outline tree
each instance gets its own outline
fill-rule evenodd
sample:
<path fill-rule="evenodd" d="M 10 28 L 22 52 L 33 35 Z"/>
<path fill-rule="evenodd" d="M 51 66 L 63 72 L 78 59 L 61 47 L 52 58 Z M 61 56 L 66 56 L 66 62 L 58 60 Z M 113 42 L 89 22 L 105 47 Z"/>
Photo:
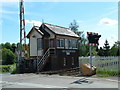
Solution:
<path fill-rule="evenodd" d="M 87 40 L 85 38 L 84 32 L 83 31 L 79 31 L 78 27 L 79 28 L 78 22 L 77 24 L 76 20 L 72 20 L 74 21 L 70 23 L 69 27 L 71 31 L 72 31 L 79 36 L 78 45 L 80 52 L 80 56 L 86 56 L 86 53 L 87 55 L 89 48 L 88 50 L 88 45 L 86 45 Z"/>
<path fill-rule="evenodd" d="M 12 43 L 11 48 L 12 48 L 12 52 L 15 53 L 16 45 L 15 43 Z"/>
<path fill-rule="evenodd" d="M 4 45 L 4 48 L 12 50 L 11 44 L 8 42 L 7 41 Z"/>
<path fill-rule="evenodd" d="M 70 23 L 69 28 L 74 32 L 77 34 L 79 26 L 76 21 L 77 20 L 73 20 L 73 21 L 74 22 Z"/>
<path fill-rule="evenodd" d="M 0 48 L 4 48 L 5 46 L 2 42 L 0 45 Z"/>
<path fill-rule="evenodd" d="M 116 45 L 113 45 L 110 51 L 110 55 L 113 56 L 117 56 L 118 48 Z"/>
<path fill-rule="evenodd" d="M 104 56 L 104 51 L 102 47 L 101 46 L 99 50 L 98 48 L 98 55 L 100 56 Z"/>
<path fill-rule="evenodd" d="M 89 48 L 90 47 L 86 44 L 80 44 L 79 48 L 80 47 L 79 51 L 80 49 L 79 53 L 80 51 L 80 56 L 88 56 Z"/>
<path fill-rule="evenodd" d="M 120 49 L 118 48 L 117 52 L 117 56 L 120 56 Z"/>
<path fill-rule="evenodd" d="M 15 53 L 15 50 L 17 45 L 14 43 L 10 44 L 9 42 L 4 43 L 6 44 L 1 43 L 0 46 L 0 48 L 4 48 L 9 49 L 14 53 Z"/>
<path fill-rule="evenodd" d="M 2 63 L 3 65 L 14 64 L 15 62 L 15 56 L 11 50 L 9 49 L 3 48 L 2 51 Z"/>
<path fill-rule="evenodd" d="M 119 51 L 120 45 L 120 41 L 119 41 L 115 42 L 115 43 L 112 47 L 110 51 L 110 54 L 113 56 L 119 56 Z"/>
<path fill-rule="evenodd" d="M 98 52 L 96 51 L 96 46 L 92 46 L 92 56 L 98 56 Z M 90 56 L 90 52 L 88 51 L 88 52 L 86 56 Z M 88 49 L 89 50 L 89 49 Z"/>
<path fill-rule="evenodd" d="M 104 51 L 104 56 L 109 56 L 110 54 L 110 47 L 108 41 L 106 40 L 103 47 Z"/>

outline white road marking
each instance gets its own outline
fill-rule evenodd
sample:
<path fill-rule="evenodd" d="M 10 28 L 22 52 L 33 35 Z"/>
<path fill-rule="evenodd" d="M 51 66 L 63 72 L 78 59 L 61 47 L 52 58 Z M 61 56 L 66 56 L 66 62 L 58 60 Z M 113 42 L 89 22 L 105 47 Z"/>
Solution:
<path fill-rule="evenodd" d="M 104 79 L 104 80 L 116 82 L 120 82 L 120 81 L 116 80 L 108 79 Z M 100 78 L 86 78 L 89 79 L 93 79 L 100 80 Z"/>
<path fill-rule="evenodd" d="M 4 81 L 0 81 L 0 84 L 6 84 L 13 85 L 17 85 L 30 86 L 31 88 L 31 86 L 39 88 L 69 88 L 67 87 L 56 86 L 50 85 L 39 84 L 31 83 L 26 83 L 20 82 L 22 83 L 18 82 L 12 82 Z"/>
<path fill-rule="evenodd" d="M 105 79 L 109 81 L 120 82 L 120 81 L 116 80 L 109 79 Z"/>

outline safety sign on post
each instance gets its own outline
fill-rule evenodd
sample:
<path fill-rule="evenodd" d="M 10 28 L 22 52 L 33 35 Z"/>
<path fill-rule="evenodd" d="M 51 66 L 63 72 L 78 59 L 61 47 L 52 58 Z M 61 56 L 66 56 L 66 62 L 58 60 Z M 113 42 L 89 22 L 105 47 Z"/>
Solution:
<path fill-rule="evenodd" d="M 96 46 L 99 45 L 99 41 L 98 43 L 100 37 L 102 36 L 97 34 L 99 33 L 87 32 L 88 45 L 90 46 L 89 53 L 90 51 L 90 61 L 89 59 L 90 67 L 90 71 L 92 74 L 92 46 Z"/>

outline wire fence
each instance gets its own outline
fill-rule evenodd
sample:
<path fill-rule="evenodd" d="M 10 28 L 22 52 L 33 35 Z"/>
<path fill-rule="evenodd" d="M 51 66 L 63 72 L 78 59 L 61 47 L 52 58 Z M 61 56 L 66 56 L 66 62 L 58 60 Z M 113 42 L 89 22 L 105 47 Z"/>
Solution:
<path fill-rule="evenodd" d="M 92 58 L 92 65 L 96 66 L 96 67 L 98 71 L 105 70 L 113 72 L 117 72 L 120 71 L 120 59 L 119 61 L 120 57 L 112 56 L 105 57 L 105 56 L 102 57 L 94 56 Z M 89 64 L 90 60 L 90 57 L 79 57 L 79 66 L 81 66 L 83 64 Z"/>

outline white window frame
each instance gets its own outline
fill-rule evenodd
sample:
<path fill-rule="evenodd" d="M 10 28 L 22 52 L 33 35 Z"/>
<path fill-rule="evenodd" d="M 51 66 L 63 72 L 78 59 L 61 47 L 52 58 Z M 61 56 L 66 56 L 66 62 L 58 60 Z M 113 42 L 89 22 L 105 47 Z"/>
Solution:
<path fill-rule="evenodd" d="M 64 43 L 65 45 L 65 40 L 62 38 L 58 38 L 57 41 L 57 48 L 64 48 L 65 47 Z M 58 41 L 59 39 L 59 43 Z M 59 45 L 58 46 L 58 44 L 59 44 Z M 62 46 L 62 44 L 63 44 L 63 45 Z"/>
<path fill-rule="evenodd" d="M 65 39 L 65 49 L 68 49 L 69 47 L 69 40 L 67 39 Z"/>

